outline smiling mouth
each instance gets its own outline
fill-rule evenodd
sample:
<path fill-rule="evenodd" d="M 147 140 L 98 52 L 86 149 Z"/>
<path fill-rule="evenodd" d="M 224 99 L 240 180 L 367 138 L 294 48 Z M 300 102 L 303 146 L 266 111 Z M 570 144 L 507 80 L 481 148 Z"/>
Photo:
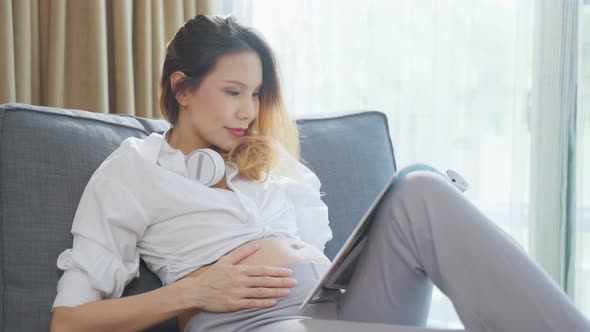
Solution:
<path fill-rule="evenodd" d="M 237 137 L 240 137 L 244 135 L 245 131 L 244 129 L 234 129 L 226 128 L 230 133 L 231 134 Z"/>

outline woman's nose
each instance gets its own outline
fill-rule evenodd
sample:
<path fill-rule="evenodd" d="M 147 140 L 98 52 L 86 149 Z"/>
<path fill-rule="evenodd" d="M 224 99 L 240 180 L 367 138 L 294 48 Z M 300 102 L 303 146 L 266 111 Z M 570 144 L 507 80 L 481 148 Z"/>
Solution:
<path fill-rule="evenodd" d="M 257 111 L 256 106 L 252 100 L 249 100 L 244 102 L 241 106 L 240 110 L 238 113 L 240 118 L 250 118 L 255 116 Z"/>

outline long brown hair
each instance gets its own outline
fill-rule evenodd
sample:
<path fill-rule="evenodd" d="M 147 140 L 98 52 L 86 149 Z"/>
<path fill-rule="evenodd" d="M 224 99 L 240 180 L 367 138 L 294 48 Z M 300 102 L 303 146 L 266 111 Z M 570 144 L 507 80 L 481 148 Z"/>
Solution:
<path fill-rule="evenodd" d="M 299 159 L 299 135 L 296 123 L 291 119 L 284 106 L 276 59 L 271 48 L 260 34 L 252 28 L 241 25 L 231 16 L 227 17 L 203 15 L 198 15 L 185 22 L 168 44 L 160 84 L 160 108 L 164 118 L 174 126 L 178 120 L 179 104 L 176 97 L 187 90 L 192 91 L 197 89 L 202 81 L 213 69 L 218 60 L 224 55 L 247 51 L 256 51 L 262 63 L 263 82 L 260 92 L 260 106 L 259 113 L 238 143 L 229 152 L 216 149 L 226 161 L 237 163 L 240 174 L 250 179 L 259 179 L 264 171 L 268 177 L 271 169 L 279 163 L 279 152 L 274 147 L 274 143 L 280 143 L 295 158 Z M 176 71 L 182 71 L 187 77 L 176 84 L 173 92 L 170 77 Z"/>

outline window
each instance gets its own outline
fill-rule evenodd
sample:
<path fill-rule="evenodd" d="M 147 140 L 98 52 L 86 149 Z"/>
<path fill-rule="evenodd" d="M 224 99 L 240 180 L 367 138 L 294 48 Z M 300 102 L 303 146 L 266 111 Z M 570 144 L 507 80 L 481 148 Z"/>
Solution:
<path fill-rule="evenodd" d="M 388 115 L 397 162 L 400 167 L 416 162 L 428 163 L 441 170 L 455 169 L 469 181 L 471 187 L 465 194 L 489 217 L 518 241 L 526 251 L 529 247 L 529 208 L 531 135 L 530 127 L 534 5 L 533 0 L 511 0 L 398 1 L 376 0 L 361 3 L 352 0 L 330 1 L 286 1 L 258 0 L 254 2 L 240 2 L 240 9 L 234 12 L 239 19 L 261 31 L 277 53 L 288 109 L 293 114 L 328 113 L 356 110 L 380 110 Z M 590 71 L 586 69 L 580 88 L 580 133 L 578 145 L 588 151 L 578 156 L 579 183 L 585 183 L 578 187 L 579 200 L 577 242 L 576 299 L 580 308 L 590 315 L 590 184 L 588 143 L 585 147 L 582 142 L 590 142 Z M 450 301 L 438 291 L 434 292 L 428 325 L 439 327 L 462 327 Z M 590 34 L 586 33 L 583 46 L 585 68 L 590 68 Z M 585 0 L 583 31 L 590 31 L 588 0 Z"/>

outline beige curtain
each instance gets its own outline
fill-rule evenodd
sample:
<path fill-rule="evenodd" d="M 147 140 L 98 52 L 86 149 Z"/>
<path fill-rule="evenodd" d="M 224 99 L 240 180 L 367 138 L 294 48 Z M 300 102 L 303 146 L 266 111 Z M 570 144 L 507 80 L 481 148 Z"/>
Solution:
<path fill-rule="evenodd" d="M 165 46 L 184 21 L 199 13 L 206 14 L 221 14 L 221 2 L 212 0 L 0 0 L 0 103 L 15 102 L 85 110 L 106 113 L 130 114 L 148 118 L 161 117 L 158 106 L 158 82 L 165 54 Z"/>

